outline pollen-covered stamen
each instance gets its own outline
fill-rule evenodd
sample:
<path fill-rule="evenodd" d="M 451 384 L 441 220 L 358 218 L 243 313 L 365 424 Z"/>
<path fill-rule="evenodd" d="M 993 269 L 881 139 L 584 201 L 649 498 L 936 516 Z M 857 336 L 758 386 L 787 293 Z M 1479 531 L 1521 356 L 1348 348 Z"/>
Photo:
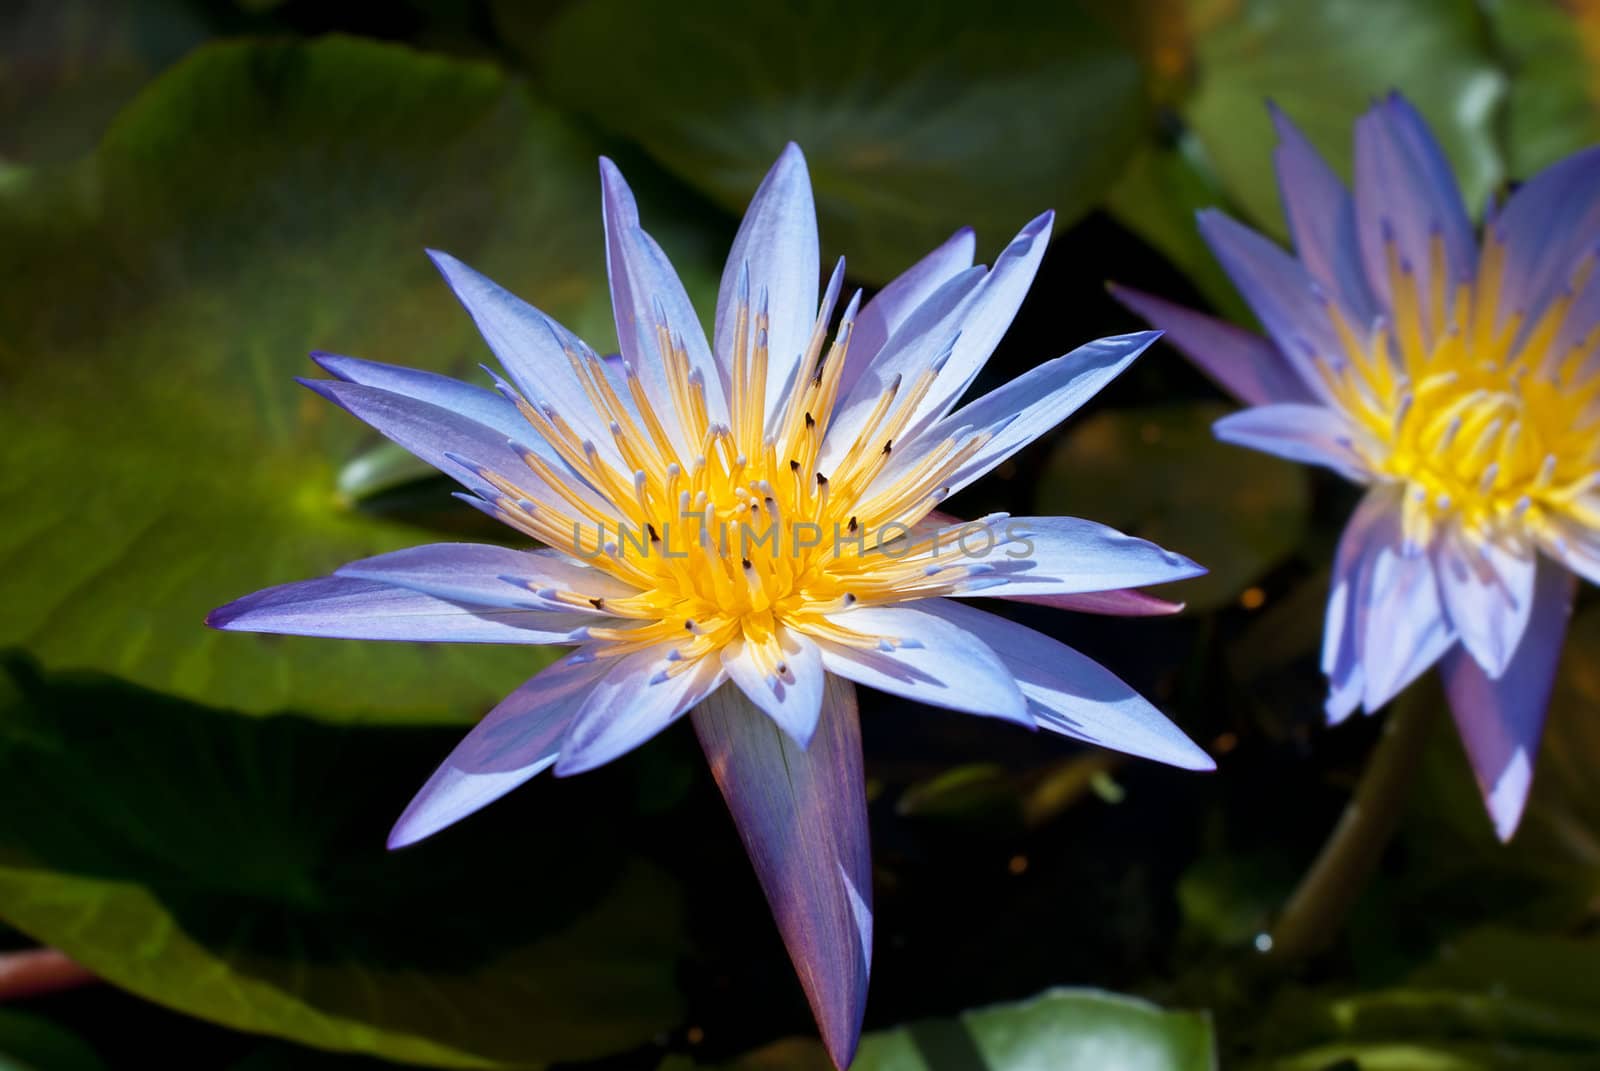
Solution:
<path fill-rule="evenodd" d="M 1331 300 L 1327 311 L 1344 353 L 1316 356 L 1327 390 L 1356 427 L 1352 444 L 1379 477 L 1404 485 L 1403 522 L 1408 539 L 1421 545 L 1435 538 L 1447 523 L 1471 537 L 1520 543 L 1529 537 L 1550 541 L 1573 515 L 1571 503 L 1600 467 L 1600 325 L 1570 323 L 1581 307 L 1575 298 L 1591 280 L 1597 256 L 1583 257 L 1562 292 L 1530 321 L 1525 310 L 1502 307 L 1500 296 L 1505 267 L 1504 239 L 1495 224 L 1489 225 L 1474 280 L 1450 282 L 1437 238 L 1430 244 L 1429 293 L 1422 294 L 1415 273 L 1386 242 L 1392 319 L 1366 338 Z"/>
<path fill-rule="evenodd" d="M 637 594 L 598 596 L 557 587 L 532 592 L 545 605 L 611 619 L 588 630 L 587 651 L 600 658 L 660 647 L 671 653 L 659 674 L 669 675 L 734 643 L 772 679 L 784 677 L 782 629 L 864 649 L 909 646 L 906 638 L 865 635 L 840 626 L 830 616 L 861 603 L 885 604 L 972 587 L 993 567 L 932 546 L 919 522 L 946 493 L 953 474 L 981 449 L 988 436 L 965 428 L 947 441 L 902 458 L 896 449 L 939 376 L 951 348 L 913 380 L 888 383 L 833 472 L 819 467 L 840 390 L 860 294 L 847 306 L 830 348 L 823 345 L 840 275 L 837 271 L 782 406 L 766 420 L 769 343 L 765 292 L 752 297 L 747 273 L 742 273 L 731 335 L 727 424 L 707 416 L 705 382 L 657 305 L 655 333 L 666 393 L 653 393 L 633 365 L 623 364 L 618 376 L 586 348 L 567 348 L 568 362 L 612 441 L 603 452 L 549 404 L 527 400 L 507 384 L 497 384 L 559 459 L 518 446 L 539 495 L 520 485 L 515 473 L 476 472 L 494 494 L 483 506 L 519 530 L 632 587 Z M 907 533 L 915 561 L 875 552 L 884 525 Z"/>

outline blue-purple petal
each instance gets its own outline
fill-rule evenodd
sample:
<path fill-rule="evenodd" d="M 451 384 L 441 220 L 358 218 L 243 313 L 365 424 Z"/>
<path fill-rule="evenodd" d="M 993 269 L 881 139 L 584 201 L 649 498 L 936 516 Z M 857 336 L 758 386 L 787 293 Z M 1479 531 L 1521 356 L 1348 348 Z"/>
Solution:
<path fill-rule="evenodd" d="M 561 745 L 561 755 L 555 770 L 556 776 L 569 776 L 601 766 L 651 739 L 722 684 L 726 677 L 718 659 L 708 657 L 687 668 L 666 660 L 666 650 L 652 648 L 607 659 L 606 669 L 594 679 Z M 681 670 L 669 676 L 666 671 L 672 667 Z"/>
<path fill-rule="evenodd" d="M 555 763 L 560 742 L 595 675 L 603 669 L 598 663 L 567 658 L 556 662 L 510 694 L 467 734 L 411 801 L 389 834 L 388 847 L 394 850 L 418 842 L 500 798 Z"/>
<path fill-rule="evenodd" d="M 769 358 L 765 416 L 769 416 L 786 400 L 782 393 L 810 340 L 817 311 L 820 258 L 815 208 L 806 162 L 800 148 L 792 142 L 786 146 L 753 195 L 731 249 L 720 282 L 716 314 L 715 351 L 722 366 L 728 368 L 734 348 L 734 328 L 741 276 L 748 269 L 750 301 L 758 307 L 765 294 L 769 317 Z"/>
<path fill-rule="evenodd" d="M 1131 288 L 1112 285 L 1109 290 L 1118 301 L 1164 333 L 1162 338 L 1194 363 L 1222 389 L 1246 404 L 1261 405 L 1277 402 L 1309 402 L 1315 397 L 1281 352 L 1270 340 L 1231 324 Z"/>
<path fill-rule="evenodd" d="M 1534 597 L 1537 552 L 1530 546 L 1518 550 L 1492 541 L 1480 544 L 1453 529 L 1443 533 L 1435 545 L 1434 554 L 1443 605 L 1463 646 L 1490 678 L 1499 678 L 1506 670 L 1524 637 Z"/>
<path fill-rule="evenodd" d="M 889 466 L 879 482 L 897 477 L 928 448 L 969 428 L 992 433 L 988 442 L 954 473 L 948 485 L 951 494 L 972 483 L 1075 412 L 1160 337 L 1158 332 L 1142 332 L 1099 339 L 1040 365 L 949 414 L 900 451 L 901 460 Z"/>
<path fill-rule="evenodd" d="M 682 454 L 689 457 L 695 445 L 688 442 L 679 424 L 659 340 L 658 325 L 663 319 L 671 337 L 682 342 L 690 370 L 699 372 L 704 381 L 708 411 L 713 422 L 728 422 L 724 368 L 713 359 L 699 318 L 674 268 L 658 244 L 642 229 L 635 199 L 619 170 L 608 158 L 600 159 L 603 213 L 613 310 L 622 355 L 633 366 L 649 400 Z"/>
<path fill-rule="evenodd" d="M 966 555 L 960 564 L 976 567 L 972 587 L 954 594 L 1008 598 L 1106 591 L 1174 582 L 1204 574 L 1206 570 L 1182 555 L 1093 521 L 1067 517 L 1016 517 L 995 524 L 996 542 L 992 548 L 977 533 L 977 526 L 963 526 L 948 534 L 947 545 L 956 545 Z"/>
<path fill-rule="evenodd" d="M 577 614 L 468 605 L 376 581 L 335 576 L 297 582 L 263 589 L 210 612 L 206 624 L 221 630 L 388 641 L 524 644 L 556 644 L 577 642 L 592 618 Z"/>
<path fill-rule="evenodd" d="M 1358 233 L 1368 280 L 1385 308 L 1393 305 L 1387 243 L 1392 241 L 1401 265 L 1415 273 L 1419 297 L 1426 309 L 1433 289 L 1432 244 L 1441 241 L 1447 277 L 1442 285 L 1448 301 L 1455 283 L 1470 278 L 1476 263 L 1476 239 L 1451 166 L 1424 121 L 1403 98 L 1392 94 L 1357 121 L 1355 131 L 1355 196 Z M 1443 310 L 1431 310 L 1431 322 L 1436 330 L 1443 326 Z"/>
<path fill-rule="evenodd" d="M 744 641 L 737 641 L 723 648 L 722 662 L 731 682 L 744 693 L 751 703 L 764 712 L 802 748 L 807 747 L 815 730 L 823 699 L 825 674 L 820 650 L 810 638 L 780 625 L 779 637 L 783 660 L 781 671 L 770 675 L 764 674 L 746 654 Z"/>
<path fill-rule="evenodd" d="M 1535 321 L 1548 303 L 1567 289 L 1573 270 L 1582 258 L 1592 254 L 1600 244 L 1600 146 L 1574 154 L 1535 175 L 1513 193 L 1499 216 L 1490 224 L 1505 242 L 1505 265 L 1502 273 L 1501 314 L 1523 313 L 1529 322 Z"/>
<path fill-rule="evenodd" d="M 1365 275 L 1357 229 L 1354 201 L 1345 185 L 1289 118 L 1273 106 L 1272 115 L 1279 139 L 1274 155 L 1282 203 L 1298 255 L 1312 276 L 1340 300 L 1355 324 L 1371 324 L 1378 308 Z"/>
<path fill-rule="evenodd" d="M 525 551 L 485 544 L 449 543 L 420 545 L 346 564 L 337 570 L 335 575 L 375 580 L 442 598 L 483 606 L 530 607 L 548 610 L 553 607 L 539 602 L 535 592 L 547 589 L 573 593 L 587 599 L 623 598 L 638 594 L 631 586 L 554 550 Z"/>
<path fill-rule="evenodd" d="M 1222 418 L 1212 426 L 1218 440 L 1256 450 L 1299 463 L 1327 467 L 1355 482 L 1366 483 L 1369 476 L 1369 466 L 1353 446 L 1351 425 L 1342 412 L 1325 406 L 1297 403 L 1279 403 L 1249 408 Z"/>
<path fill-rule="evenodd" d="M 1100 746 L 1187 769 L 1214 770 L 1215 762 L 1144 698 L 1108 670 L 1077 651 L 1041 633 L 1001 617 L 949 600 L 929 600 L 917 606 L 978 638 L 998 654 L 1026 698 L 1035 721 L 1040 727 Z"/>
<path fill-rule="evenodd" d="M 808 749 L 800 747 L 736 689 L 725 688 L 703 702 L 693 713 L 693 724 L 770 906 L 820 1030 L 826 1050 L 837 1068 L 847 1068 L 854 1057 L 866 1001 L 872 948 L 872 887 L 865 789 L 859 726 L 853 686 L 830 676 L 816 733 Z"/>
<path fill-rule="evenodd" d="M 884 644 L 871 648 L 851 647 L 819 637 L 824 667 L 831 673 L 875 689 L 936 706 L 1006 720 L 1031 728 L 1035 725 L 1021 692 L 999 656 L 978 638 L 926 610 L 925 601 L 887 606 L 860 606 L 830 615 L 831 623 L 863 635 L 884 638 Z"/>
<path fill-rule="evenodd" d="M 878 355 L 885 344 L 913 312 L 954 276 L 972 267 L 975 250 L 975 235 L 971 228 L 962 228 L 906 271 L 886 285 L 862 308 L 857 318 L 838 387 L 838 397 L 845 398 L 862 373 Z"/>
<path fill-rule="evenodd" d="M 1326 398 L 1329 392 L 1313 358 L 1327 359 L 1344 351 L 1328 313 L 1326 293 L 1300 262 L 1270 240 L 1216 210 L 1204 210 L 1197 216 L 1200 230 L 1222 266 L 1294 370 L 1315 397 Z"/>
<path fill-rule="evenodd" d="M 1467 652 L 1458 649 L 1445 658 L 1442 668 L 1449 703 L 1496 832 L 1501 840 L 1509 840 L 1521 820 L 1537 757 L 1538 746 L 1571 611 L 1576 585 L 1576 579 L 1555 563 L 1541 562 L 1534 587 L 1533 607 L 1527 629 L 1513 660 L 1498 680 L 1490 679 Z"/>

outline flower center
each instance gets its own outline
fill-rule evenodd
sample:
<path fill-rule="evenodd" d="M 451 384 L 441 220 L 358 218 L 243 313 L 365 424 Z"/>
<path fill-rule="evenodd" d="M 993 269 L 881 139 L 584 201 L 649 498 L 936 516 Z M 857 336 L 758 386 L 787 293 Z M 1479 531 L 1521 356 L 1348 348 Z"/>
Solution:
<path fill-rule="evenodd" d="M 560 471 L 533 451 L 522 452 L 528 468 L 566 501 L 540 504 L 503 474 L 477 470 L 499 493 L 491 502 L 505 522 L 627 584 L 637 594 L 597 597 L 587 592 L 540 590 L 540 597 L 567 608 L 594 610 L 624 621 L 587 630 L 601 657 L 668 645 L 670 674 L 732 644 L 751 654 L 769 675 L 782 675 L 784 628 L 858 647 L 899 646 L 901 638 L 861 635 L 832 622 L 828 615 L 853 604 L 894 602 L 946 594 L 977 568 L 926 517 L 943 498 L 951 475 L 981 448 L 988 436 L 974 432 L 938 444 L 907 465 L 895 465 L 895 442 L 909 428 L 938 371 L 930 368 L 911 384 L 897 379 L 885 387 L 831 473 L 818 468 L 822 442 L 834 413 L 854 319 L 848 310 L 825 359 L 826 307 L 799 364 L 788 399 L 767 405 L 767 320 L 743 301 L 737 313 L 727 425 L 709 419 L 703 378 L 690 369 L 683 343 L 662 323 L 656 332 L 672 400 L 668 414 L 646 393 L 633 368 L 624 365 L 620 387 L 592 351 L 567 353 L 597 412 L 609 423 L 614 454 L 581 437 L 555 408 L 499 385 L 571 472 Z M 665 420 L 676 421 L 681 440 L 668 433 Z M 674 441 L 693 443 L 685 457 Z"/>
<path fill-rule="evenodd" d="M 1441 523 L 1453 523 L 1473 539 L 1551 538 L 1552 523 L 1593 509 L 1584 501 L 1600 472 L 1600 375 L 1588 356 L 1597 337 L 1570 318 L 1574 294 L 1581 293 L 1593 261 L 1583 263 L 1567 291 L 1532 322 L 1519 310 L 1497 307 L 1505 247 L 1491 226 L 1475 280 L 1458 283 L 1449 294 L 1441 240 L 1433 240 L 1432 294 L 1421 294 L 1415 273 L 1397 258 L 1390 242 L 1391 322 L 1380 322 L 1362 335 L 1332 302 L 1330 310 L 1345 353 L 1318 363 L 1330 392 L 1358 428 L 1353 445 L 1378 475 L 1405 486 L 1404 528 L 1408 541 L 1427 545 Z"/>

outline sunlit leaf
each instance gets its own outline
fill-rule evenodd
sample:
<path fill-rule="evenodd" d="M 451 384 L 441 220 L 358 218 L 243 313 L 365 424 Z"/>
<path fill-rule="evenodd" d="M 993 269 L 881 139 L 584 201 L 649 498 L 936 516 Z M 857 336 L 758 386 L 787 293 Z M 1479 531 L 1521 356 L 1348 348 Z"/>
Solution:
<path fill-rule="evenodd" d="M 1158 543 L 1192 558 L 1210 570 L 1207 576 L 1162 587 L 1160 595 L 1201 609 L 1222 605 L 1297 546 L 1305 530 L 1310 496 L 1304 470 L 1286 462 L 1216 441 L 1209 428 L 1228 408 L 1204 403 L 1099 411 L 1073 425 L 1044 468 L 1036 500 L 1041 513 L 1088 517 Z"/>
<path fill-rule="evenodd" d="M 490 354 L 422 253 L 425 246 L 448 248 L 607 348 L 611 341 L 594 150 L 557 116 L 493 67 L 332 37 L 310 44 L 235 44 L 204 47 L 158 81 L 117 120 L 88 168 L 87 198 L 32 187 L 0 199 L 0 421 L 5 428 L 0 481 L 0 643 L 24 645 L 51 667 L 90 667 L 214 705 L 258 713 L 293 707 L 329 717 L 469 719 L 547 660 L 539 651 L 267 639 L 210 633 L 201 623 L 208 609 L 262 586 L 326 573 L 345 561 L 428 539 L 418 528 L 358 510 L 340 476 L 379 437 L 293 381 L 318 372 L 305 355 L 316 348 L 483 377 L 474 366 Z M 440 508 L 471 514 L 436 486 Z M 692 270 L 690 284 L 703 294 L 709 273 Z"/>
<path fill-rule="evenodd" d="M 563 100 L 644 146 L 657 160 L 734 211 L 740 211 L 786 141 L 799 141 L 808 156 L 827 255 L 846 254 L 853 277 L 882 283 L 964 224 L 978 228 L 981 256 L 992 256 L 1031 216 L 1053 207 L 1066 222 L 1089 210 L 1119 173 L 1143 135 L 1145 105 L 1137 57 L 1118 35 L 1076 3 L 993 8 L 977 18 L 963 8 L 901 0 L 865 5 L 837 0 L 819 6 L 704 0 L 664 5 L 645 0 L 605 0 L 572 5 L 549 25 L 527 29 L 514 4 L 502 4 L 502 27 L 538 59 L 546 79 Z"/>
<path fill-rule="evenodd" d="M 1190 31 L 1194 39 L 1197 87 L 1183 111 L 1227 191 L 1256 223 L 1285 235 L 1271 153 L 1276 140 L 1265 104 L 1274 101 L 1347 178 L 1351 168 L 1354 120 L 1380 95 L 1396 89 L 1406 94 L 1432 124 L 1454 166 L 1470 208 L 1476 213 L 1503 174 L 1493 130 L 1505 85 L 1472 0 L 1330 0 L 1309 4 L 1294 0 L 1190 0 Z"/>
<path fill-rule="evenodd" d="M 390 854 L 382 847 L 389 824 L 456 736 L 454 731 L 338 726 L 297 717 L 239 718 L 95 678 L 41 679 L 27 666 L 12 665 L 0 691 L 0 916 L 32 937 L 62 950 L 109 982 L 154 1001 L 237 1029 L 276 1035 L 309 1045 L 441 1066 L 522 1066 L 592 1057 L 637 1045 L 677 1023 L 681 1003 L 674 984 L 681 912 L 675 883 L 638 858 L 642 838 L 603 776 L 539 783 L 417 848 Z"/>

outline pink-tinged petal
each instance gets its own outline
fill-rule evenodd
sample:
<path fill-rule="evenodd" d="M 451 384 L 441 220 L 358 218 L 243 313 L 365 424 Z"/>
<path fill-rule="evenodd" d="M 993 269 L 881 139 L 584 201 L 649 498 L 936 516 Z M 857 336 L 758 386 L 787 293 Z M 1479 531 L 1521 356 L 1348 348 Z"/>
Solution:
<path fill-rule="evenodd" d="M 1441 535 L 1434 549 L 1435 563 L 1445 610 L 1465 649 L 1491 679 L 1498 679 L 1505 672 L 1522 641 L 1533 603 L 1538 555 L 1531 546 L 1520 551 L 1491 542 L 1478 544 L 1453 526 Z"/>
<path fill-rule="evenodd" d="M 1505 265 L 1502 273 L 1501 314 L 1524 313 L 1528 323 L 1536 323 L 1545 306 L 1564 291 L 1578 262 L 1600 245 L 1600 147 L 1593 147 L 1568 157 L 1529 179 L 1510 196 L 1501 215 L 1490 224 L 1505 242 Z"/>
<path fill-rule="evenodd" d="M 1391 240 L 1401 264 L 1415 273 L 1421 301 L 1427 308 L 1432 291 L 1432 244 L 1441 241 L 1447 278 L 1442 285 L 1444 293 L 1451 294 L 1454 283 L 1470 278 L 1476 264 L 1476 242 L 1472 225 L 1448 161 L 1420 116 L 1402 98 L 1392 94 L 1357 121 L 1355 129 L 1355 198 L 1358 234 L 1366 275 L 1382 305 L 1392 308 L 1393 296 L 1387 246 Z M 1443 310 L 1434 310 L 1432 322 L 1438 330 Z"/>
<path fill-rule="evenodd" d="M 964 555 L 957 564 L 972 568 L 971 586 L 954 592 L 959 595 L 1007 597 L 1066 594 L 1112 590 L 1174 582 L 1204 574 L 1207 570 L 1185 557 L 1093 521 L 1067 517 L 1022 517 L 1006 519 L 988 527 L 970 521 L 940 535 L 944 547 L 955 547 Z"/>
<path fill-rule="evenodd" d="M 449 543 L 416 546 L 347 564 L 335 571 L 338 576 L 375 580 L 442 598 L 485 606 L 558 608 L 541 602 L 536 593 L 547 589 L 573 593 L 588 599 L 623 598 L 639 594 L 636 589 L 604 573 L 551 550 L 523 551 L 494 545 Z"/>
<path fill-rule="evenodd" d="M 947 600 L 929 600 L 917 606 L 980 639 L 999 656 L 1029 702 L 1029 710 L 1039 726 L 1096 745 L 1187 769 L 1214 770 L 1214 761 L 1153 706 L 1114 674 L 1079 652 L 1035 630 L 966 605 Z"/>
<path fill-rule="evenodd" d="M 847 397 L 861 374 L 879 354 L 885 344 L 913 312 L 954 276 L 972 267 L 975 250 L 975 235 L 971 228 L 962 228 L 905 272 L 882 288 L 862 309 L 857 318 L 838 387 L 838 397 Z"/>
<path fill-rule="evenodd" d="M 997 597 L 1011 601 L 1044 606 L 1063 610 L 1109 616 L 1135 617 L 1172 615 L 1181 612 L 1185 607 L 1184 603 L 1168 601 L 1138 590 L 1112 590 L 1108 591 L 1045 595 L 1007 595 L 1001 592 Z"/>
<path fill-rule="evenodd" d="M 807 747 L 816 728 L 823 697 L 825 676 L 820 649 L 808 637 L 780 625 L 778 634 L 782 663 L 768 672 L 759 666 L 749 652 L 745 641 L 737 640 L 724 647 L 721 653 L 722 664 L 729 678 L 751 702 L 768 716 L 802 748 Z"/>
<path fill-rule="evenodd" d="M 658 244 L 641 227 L 636 202 L 620 172 L 608 158 L 600 158 L 608 269 L 616 327 L 623 356 L 637 372 L 645 393 L 682 455 L 691 456 L 691 445 L 680 427 L 657 329 L 664 323 L 671 338 L 684 347 L 689 369 L 702 377 L 711 421 L 727 423 L 726 381 L 721 366 L 713 359 L 699 319 L 674 268 Z"/>
<path fill-rule="evenodd" d="M 881 485 L 901 474 L 930 448 L 944 440 L 975 429 L 992 435 L 984 446 L 952 475 L 947 487 L 952 494 L 976 480 L 1073 413 L 1129 365 L 1160 336 L 1158 332 L 1144 332 L 1098 339 L 1056 359 L 1044 362 L 1006 384 L 956 410 L 899 451 L 901 456 L 876 482 Z"/>
<path fill-rule="evenodd" d="M 1326 626 L 1323 664 L 1337 696 L 1348 702 L 1347 678 L 1358 663 L 1363 685 L 1360 700 L 1369 713 L 1377 710 L 1442 656 L 1457 639 L 1444 614 L 1432 558 L 1424 549 L 1405 546 L 1401 531 L 1400 489 L 1381 485 L 1368 493 L 1347 525 L 1337 553 Z M 1330 718 L 1339 719 L 1336 706 L 1330 699 Z"/>
<path fill-rule="evenodd" d="M 1313 360 L 1344 353 L 1328 313 L 1326 294 L 1301 263 L 1270 240 L 1215 210 L 1205 210 L 1198 214 L 1199 230 L 1292 369 L 1316 398 L 1327 398 L 1328 390 Z"/>
<path fill-rule="evenodd" d="M 429 249 L 429 255 L 518 389 L 529 401 L 550 403 L 581 435 L 594 441 L 608 459 L 620 462 L 608 435 L 607 422 L 596 414 L 567 353 L 587 354 L 593 352 L 561 324 L 447 253 Z"/>
<path fill-rule="evenodd" d="M 341 577 L 329 577 L 286 584 L 258 591 L 210 612 L 205 623 L 220 630 L 371 640 L 519 644 L 557 644 L 578 642 L 594 619 L 588 615 L 467 605 L 375 581 Z"/>
<path fill-rule="evenodd" d="M 1221 441 L 1249 448 L 1299 463 L 1326 467 L 1354 482 L 1365 483 L 1370 476 L 1368 464 L 1353 445 L 1353 428 L 1342 412 L 1324 406 L 1298 403 L 1278 403 L 1249 408 L 1222 418 L 1213 425 L 1214 434 Z"/>
<path fill-rule="evenodd" d="M 818 1024 L 827 1053 L 838 1068 L 847 1068 L 854 1056 L 866 1000 L 870 970 L 873 922 L 869 837 L 859 725 L 853 686 L 830 676 L 816 733 L 808 749 L 800 747 L 737 689 L 725 688 L 703 702 L 692 714 L 695 729 L 757 875 Z"/>
<path fill-rule="evenodd" d="M 605 670 L 593 681 L 561 745 L 561 754 L 555 770 L 556 776 L 570 776 L 601 766 L 649 740 L 721 685 L 726 678 L 718 658 L 705 658 L 687 668 L 667 660 L 665 650 L 648 649 L 608 659 Z M 669 677 L 667 669 L 680 670 Z"/>
<path fill-rule="evenodd" d="M 765 294 L 768 311 L 769 360 L 765 418 L 786 400 L 783 392 L 809 342 L 818 306 L 820 259 L 815 208 L 806 161 L 798 145 L 789 142 L 754 194 L 732 245 L 719 286 L 714 348 L 722 367 L 730 367 L 741 277 L 747 269 L 751 304 L 758 308 Z"/>
<path fill-rule="evenodd" d="M 1377 313 L 1377 306 L 1364 272 L 1353 198 L 1346 187 L 1297 127 L 1277 107 L 1270 108 L 1279 139 L 1274 155 L 1281 199 L 1297 253 L 1311 275 L 1341 300 L 1353 323 L 1370 324 Z"/>
<path fill-rule="evenodd" d="M 935 706 L 1012 721 L 1030 728 L 1035 727 L 1025 700 L 1000 657 L 982 641 L 923 608 L 919 602 L 892 606 L 859 606 L 830 615 L 830 623 L 859 634 L 884 640 L 878 647 L 866 648 L 847 646 L 825 638 L 817 638 L 826 670 L 860 684 Z"/>
<path fill-rule="evenodd" d="M 1534 771 L 1538 746 L 1575 594 L 1576 579 L 1555 563 L 1541 562 L 1538 569 L 1529 624 L 1513 660 L 1498 680 L 1491 680 L 1468 653 L 1460 649 L 1445 657 L 1442 668 L 1449 703 L 1498 837 L 1508 841 L 1520 822 Z"/>
<path fill-rule="evenodd" d="M 1117 300 L 1163 333 L 1164 340 L 1178 350 L 1225 391 L 1246 404 L 1261 405 L 1277 402 L 1309 402 L 1315 398 L 1278 348 L 1267 339 L 1226 322 L 1130 288 L 1113 285 L 1108 289 Z"/>
<path fill-rule="evenodd" d="M 555 763 L 560 742 L 592 682 L 603 667 L 599 663 L 566 658 L 555 663 L 511 693 L 468 733 L 405 809 L 388 837 L 388 848 L 395 849 L 414 844 L 492 803 Z"/>

